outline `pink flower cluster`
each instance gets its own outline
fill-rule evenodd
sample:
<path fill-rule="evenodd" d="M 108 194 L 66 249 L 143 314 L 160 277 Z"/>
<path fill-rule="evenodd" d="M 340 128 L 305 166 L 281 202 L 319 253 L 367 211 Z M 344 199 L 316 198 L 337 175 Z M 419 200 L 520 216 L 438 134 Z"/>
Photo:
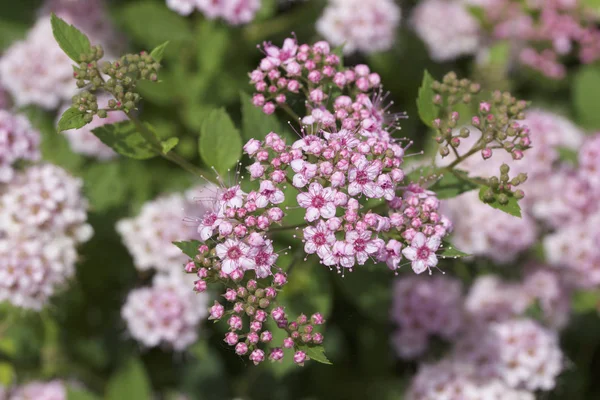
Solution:
<path fill-rule="evenodd" d="M 6 183 L 11 181 L 14 177 L 15 173 L 13 165 L 18 161 L 38 161 L 41 156 L 39 149 L 40 135 L 38 131 L 34 129 L 26 118 L 22 116 L 13 114 L 8 111 L 0 109 L 0 183 Z"/>
<path fill-rule="evenodd" d="M 198 238 L 192 221 L 185 220 L 187 215 L 200 215 L 205 212 L 215 194 L 215 188 L 208 186 L 201 186 L 190 190 L 184 194 L 177 193 L 160 197 L 143 205 L 141 211 L 136 217 L 120 220 L 116 226 L 116 230 L 122 237 L 125 245 L 133 257 L 135 267 L 141 271 L 153 268 L 162 271 L 168 271 L 172 266 L 185 263 L 187 259 L 173 243 L 179 241 L 190 238 Z"/>
<path fill-rule="evenodd" d="M 94 116 L 92 122 L 79 129 L 71 129 L 63 132 L 69 142 L 73 152 L 102 160 L 108 160 L 116 157 L 118 155 L 111 148 L 100 141 L 92 132 L 92 130 L 103 125 L 117 123 L 126 120 L 127 116 L 122 111 L 113 111 L 108 113 L 106 118 L 101 118 Z M 108 102 L 111 97 L 105 93 L 98 96 L 98 108 L 108 108 Z M 59 115 L 60 116 L 68 107 L 65 107 Z"/>
<path fill-rule="evenodd" d="M 42 400 L 67 400 L 67 390 L 63 382 L 56 380 L 47 382 L 35 381 L 18 386 L 9 391 L 6 398 L 0 396 L 4 400 L 27 400 L 31 399 Z"/>
<path fill-rule="evenodd" d="M 394 43 L 397 29 L 400 23 L 401 11 L 397 4 L 392 0 L 329 0 L 326 8 L 316 24 L 317 31 L 328 41 L 335 46 L 342 46 L 345 53 L 357 52 L 368 53 L 389 50 Z"/>
<path fill-rule="evenodd" d="M 111 48 L 109 41 L 114 41 L 114 28 L 107 24 L 108 19 L 104 13 L 101 1 L 97 0 L 50 0 L 41 11 L 41 15 L 24 40 L 16 42 L 6 50 L 0 59 L 0 83 L 11 95 L 17 106 L 36 105 L 49 110 L 58 108 L 62 103 L 70 100 L 78 91 L 73 81 L 72 61 L 61 49 L 53 37 L 49 15 L 49 11 L 54 11 L 70 23 L 76 23 L 78 27 L 91 37 L 92 42 L 100 43 L 107 48 Z"/>
<path fill-rule="evenodd" d="M 561 58 L 574 54 L 583 63 L 587 64 L 592 63 L 600 58 L 600 30 L 597 26 L 598 19 L 597 14 L 578 1 L 549 0 L 536 2 L 528 2 L 526 7 L 518 0 L 503 0 L 482 3 L 486 21 L 492 28 L 491 37 L 497 40 L 509 40 L 518 42 L 519 59 L 521 63 L 530 67 L 553 79 L 562 79 L 566 73 L 566 68 L 563 64 Z"/>
<path fill-rule="evenodd" d="M 456 59 L 462 56 L 475 54 L 481 46 L 482 32 L 478 22 L 464 6 L 462 0 L 427 0 L 419 2 L 413 11 L 411 18 L 413 28 L 417 34 L 427 46 L 432 60 L 440 62 Z M 446 21 L 453 21 L 447 24 Z"/>
<path fill-rule="evenodd" d="M 354 89 L 360 92 L 367 92 L 379 87 L 381 80 L 378 74 L 371 72 L 365 64 L 339 71 L 340 57 L 331 51 L 329 43 L 322 41 L 310 46 L 306 44 L 298 45 L 294 38 L 287 38 L 281 48 L 269 43 L 264 43 L 263 48 L 265 56 L 261 61 L 259 67 L 250 73 L 250 83 L 254 85 L 256 92 L 253 97 L 253 105 L 261 107 L 266 114 L 272 114 L 277 107 L 285 107 L 288 96 L 305 95 L 309 110 L 313 110 L 312 115 L 313 122 L 328 125 L 333 124 L 335 120 L 331 113 L 325 109 L 324 105 L 329 103 L 329 88 Z M 351 100 L 349 105 L 345 99 L 339 107 L 348 108 L 353 104 Z"/>
<path fill-rule="evenodd" d="M 463 319 L 462 310 L 463 297 L 461 283 L 457 280 L 440 276 L 424 279 L 414 276 L 398 279 L 395 284 L 391 316 L 394 323 L 401 328 L 393 336 L 392 342 L 400 358 L 408 359 L 421 356 L 427 348 L 429 335 L 436 335 L 452 341 L 462 328 Z"/>
<path fill-rule="evenodd" d="M 203 13 L 207 19 L 223 18 L 228 24 L 235 25 L 245 24 L 251 22 L 254 18 L 261 5 L 261 0 L 166 0 L 167 6 L 171 9 L 182 15 L 189 15 L 196 9 Z"/>
<path fill-rule="evenodd" d="M 19 307 L 39 310 L 45 305 L 50 297 L 73 276 L 77 257 L 76 248 L 78 244 L 89 240 L 93 232 L 91 226 L 87 224 L 87 202 L 81 195 L 82 182 L 58 167 L 47 164 L 33 166 L 18 174 L 8 185 L 0 186 L 0 301 L 8 301 Z"/>
<path fill-rule="evenodd" d="M 133 338 L 149 348 L 162 344 L 171 347 L 176 350 L 182 350 L 197 341 L 197 332 L 200 322 L 207 314 L 206 308 L 208 299 L 206 294 L 197 294 L 190 290 L 193 281 L 173 264 L 169 274 L 159 273 L 153 279 L 152 286 L 135 289 L 129 293 L 121 312 L 127 324 L 128 330 Z"/>

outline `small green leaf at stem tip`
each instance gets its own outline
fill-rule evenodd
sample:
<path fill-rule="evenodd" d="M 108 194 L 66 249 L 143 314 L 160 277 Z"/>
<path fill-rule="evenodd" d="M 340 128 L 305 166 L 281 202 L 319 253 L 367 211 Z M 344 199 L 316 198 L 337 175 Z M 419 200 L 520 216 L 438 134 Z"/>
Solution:
<path fill-rule="evenodd" d="M 174 245 L 181 249 L 184 254 L 191 258 L 195 258 L 198 253 L 198 249 L 201 244 L 199 241 L 195 240 L 191 240 L 189 241 L 185 241 L 173 242 Z"/>
<path fill-rule="evenodd" d="M 161 142 L 161 143 L 163 154 L 167 154 L 170 151 L 175 147 L 176 147 L 179 142 L 179 140 L 177 137 L 173 137 L 166 140 Z"/>
<path fill-rule="evenodd" d="M 81 55 L 91 53 L 91 46 L 88 37 L 72 25 L 69 24 L 52 13 L 51 16 L 51 21 L 52 31 L 55 39 L 63 51 L 74 61 L 78 63 L 81 61 Z"/>
<path fill-rule="evenodd" d="M 505 204 L 500 204 L 498 201 L 497 196 L 491 201 L 484 201 L 485 196 L 486 192 L 491 189 L 488 186 L 482 185 L 479 193 L 479 197 L 481 201 L 488 205 L 492 207 L 519 218 L 521 218 L 521 209 L 519 205 L 517 200 L 512 193 L 504 193 L 508 198 L 508 202 Z"/>
<path fill-rule="evenodd" d="M 151 51 L 150 55 L 155 61 L 160 63 L 162 61 L 164 54 L 166 48 L 169 43 L 169 41 L 167 41 L 156 47 Z"/>
<path fill-rule="evenodd" d="M 431 86 L 432 86 L 434 80 L 427 70 L 425 70 L 421 86 L 418 91 L 417 106 L 419 115 L 423 123 L 429 127 L 433 128 L 433 121 L 438 115 L 438 110 L 433 101 L 434 97 L 434 92 Z"/>
<path fill-rule="evenodd" d="M 442 243 L 441 250 L 438 254 L 440 258 L 458 258 L 467 257 L 471 255 L 466 253 L 465 253 L 455 248 L 455 246 L 449 242 L 444 240 Z"/>
<path fill-rule="evenodd" d="M 324 351 L 324 346 L 314 346 L 302 345 L 297 348 L 305 353 L 312 360 L 320 363 L 329 365 L 333 365 L 329 359 L 325 356 Z"/>
<path fill-rule="evenodd" d="M 79 129 L 87 124 L 84 119 L 84 114 L 75 107 L 70 107 L 63 113 L 58 123 L 57 128 L 58 133 L 68 130 L 73 129 Z"/>

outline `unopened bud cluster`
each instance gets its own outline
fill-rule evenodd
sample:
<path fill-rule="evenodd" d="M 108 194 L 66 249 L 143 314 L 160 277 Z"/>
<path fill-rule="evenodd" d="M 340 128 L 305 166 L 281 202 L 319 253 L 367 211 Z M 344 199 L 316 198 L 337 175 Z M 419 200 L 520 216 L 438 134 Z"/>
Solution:
<path fill-rule="evenodd" d="M 486 202 L 493 202 L 497 200 L 502 206 L 508 204 L 510 196 L 513 196 L 518 200 L 522 199 L 525 195 L 522 189 L 516 189 L 514 188 L 524 183 L 527 179 L 527 174 L 523 173 L 520 173 L 512 178 L 509 176 L 510 168 L 507 164 L 502 164 L 500 168 L 500 173 L 499 177 L 494 176 L 488 179 L 489 189 L 484 194 L 482 199 Z"/>
<path fill-rule="evenodd" d="M 525 101 L 517 99 L 508 92 L 495 91 L 488 99 L 480 101 L 478 105 L 477 114 L 471 117 L 471 125 L 482 133 L 480 140 L 469 151 L 469 155 L 479 151 L 484 159 L 490 158 L 495 149 L 502 149 L 511 154 L 513 159 L 520 160 L 523 156 L 523 152 L 531 146 L 531 141 L 529 137 L 529 129 L 518 122 L 525 119 L 525 110 L 529 104 Z M 474 97 L 480 93 L 480 85 L 467 79 L 458 79 L 455 73 L 451 72 L 444 76 L 442 82 L 434 81 L 431 87 L 435 93 L 433 101 L 441 110 L 442 116 L 433 120 L 433 125 L 436 130 L 436 140 L 440 145 L 439 153 L 443 157 L 449 155 L 451 150 L 459 147 L 462 139 L 469 138 L 472 128 L 464 127 L 456 131 L 461 115 L 454 109 L 457 104 L 472 104 Z"/>
<path fill-rule="evenodd" d="M 93 115 L 97 115 L 101 118 L 106 118 L 108 112 L 116 110 L 123 111 L 127 113 L 135 109 L 142 97 L 136 92 L 137 81 L 143 80 L 157 81 L 160 64 L 144 51 L 139 54 L 127 54 L 112 62 L 107 61 L 100 63 L 100 59 L 104 56 L 104 52 L 101 46 L 93 46 L 90 54 L 82 54 L 79 66 L 74 68 L 73 76 L 76 80 L 78 87 L 88 89 L 73 97 L 73 105 L 80 111 L 85 114 L 84 119 L 87 124 L 92 121 Z M 106 109 L 99 108 L 95 97 L 89 93 L 99 90 L 109 92 L 115 98 L 110 100 Z"/>
<path fill-rule="evenodd" d="M 224 337 L 224 342 L 233 347 L 237 355 L 246 356 L 256 365 L 268 359 L 272 361 L 280 361 L 285 357 L 284 349 L 293 349 L 293 361 L 299 365 L 310 359 L 304 350 L 311 345 L 320 345 L 323 341 L 323 335 L 315 330 L 315 325 L 322 325 L 325 321 L 321 314 L 316 313 L 310 319 L 302 313 L 296 320 L 289 320 L 283 308 L 277 304 L 277 296 L 287 281 L 286 273 L 279 272 L 267 277 L 271 281 L 250 279 L 239 269 L 229 274 L 225 273 L 219 263 L 215 263 L 211 258 L 215 256 L 215 250 L 209 250 L 205 244 L 198 248 L 199 254 L 185 266 L 187 273 L 196 273 L 200 279 L 195 282 L 195 290 L 202 293 L 207 289 L 208 283 L 223 282 L 227 283 L 227 288 L 222 296 L 226 300 L 222 303 L 216 300 L 209 310 L 209 319 L 216 321 L 225 320 L 230 328 Z M 270 319 L 277 328 L 286 331 L 286 338 L 280 343 L 273 343 L 273 333 L 267 326 Z"/>

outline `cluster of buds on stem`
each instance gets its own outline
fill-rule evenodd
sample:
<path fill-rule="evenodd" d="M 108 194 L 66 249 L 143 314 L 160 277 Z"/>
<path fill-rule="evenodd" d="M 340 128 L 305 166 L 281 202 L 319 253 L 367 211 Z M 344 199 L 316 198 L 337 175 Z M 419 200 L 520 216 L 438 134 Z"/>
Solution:
<path fill-rule="evenodd" d="M 78 87 L 87 89 L 73 97 L 73 105 L 84 114 L 85 123 L 91 122 L 93 116 L 97 115 L 101 118 L 106 118 L 108 112 L 115 111 L 123 111 L 127 113 L 135 109 L 142 97 L 136 91 L 137 81 L 143 80 L 157 81 L 160 64 L 151 55 L 144 51 L 139 54 L 126 54 L 118 60 L 112 62 L 106 61 L 101 63 L 100 59 L 104 56 L 104 52 L 101 46 L 93 46 L 90 54 L 82 54 L 79 66 L 74 66 L 73 76 L 76 80 Z M 104 91 L 110 93 L 114 99 L 109 100 L 107 109 L 99 109 L 95 98 L 89 96 L 89 92 Z"/>
<path fill-rule="evenodd" d="M 484 97 L 480 93 L 480 86 L 466 79 L 458 79 L 452 71 L 443 77 L 442 82 L 434 81 L 431 88 L 435 91 L 434 103 L 440 110 L 441 117 L 435 119 L 432 124 L 436 130 L 436 140 L 440 145 L 439 153 L 443 157 L 448 156 L 452 150 L 457 155 L 456 149 L 461 145 L 461 140 L 469 137 L 473 128 L 481 131 L 481 136 L 477 142 L 464 156 L 469 156 L 479 151 L 484 159 L 490 159 L 495 149 L 507 151 L 514 160 L 520 160 L 523 156 L 523 152 L 531 146 L 531 141 L 529 135 L 529 129 L 518 122 L 525 119 L 525 110 L 529 104 L 525 101 L 517 99 L 507 92 L 494 91 L 487 99 L 480 100 L 477 107 L 477 114 L 472 116 L 470 121 L 471 127 L 456 128 L 461 118 L 459 112 L 455 110 L 455 106 L 460 103 L 469 105 L 474 101 L 474 97 Z"/>
<path fill-rule="evenodd" d="M 522 189 L 514 189 L 518 186 L 524 183 L 527 179 L 527 174 L 523 173 L 520 173 L 511 179 L 509 175 L 510 167 L 506 164 L 502 164 L 500 168 L 500 176 L 495 178 L 495 176 L 488 179 L 489 188 L 483 195 L 484 202 L 489 202 L 498 201 L 499 204 L 504 205 L 508 204 L 510 196 L 513 196 L 518 200 L 522 199 L 525 195 Z"/>

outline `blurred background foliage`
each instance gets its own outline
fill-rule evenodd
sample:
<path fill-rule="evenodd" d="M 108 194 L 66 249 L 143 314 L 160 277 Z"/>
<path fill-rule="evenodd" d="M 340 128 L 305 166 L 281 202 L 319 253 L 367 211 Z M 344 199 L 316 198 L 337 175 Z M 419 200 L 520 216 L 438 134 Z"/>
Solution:
<path fill-rule="evenodd" d="M 135 214 L 145 202 L 164 192 L 183 190 L 198 182 L 193 177 L 162 160 L 140 161 L 123 158 L 104 163 L 93 162 L 71 151 L 65 138 L 55 133 L 55 114 L 31 107 L 24 110 L 43 135 L 43 157 L 85 179 L 85 193 L 91 204 L 90 220 L 96 235 L 81 249 L 76 278 L 40 315 L 3 306 L 0 310 L 0 382 L 6 385 L 15 379 L 46 378 L 68 376 L 108 399 L 144 399 L 154 392 L 162 399 L 173 399 L 175 393 L 186 393 L 193 399 L 216 400 L 240 397 L 247 399 L 359 399 L 400 400 L 417 364 L 398 361 L 391 350 L 389 337 L 392 329 L 388 316 L 393 276 L 387 269 L 370 266 L 342 276 L 294 253 L 279 258 L 282 267 L 296 262 L 284 301 L 292 310 L 321 311 L 328 321 L 325 346 L 334 367 L 310 362 L 303 369 L 271 362 L 255 367 L 232 353 L 222 341 L 223 326 L 206 321 L 201 328 L 201 340 L 187 352 L 178 353 L 163 349 L 143 349 L 128 337 L 119 311 L 128 291 L 149 281 L 151 276 L 139 276 L 114 227 L 117 220 Z M 110 15 L 125 39 L 124 48 L 134 51 L 149 49 L 169 40 L 159 84 L 148 83 L 141 86 L 142 102 L 141 118 L 153 124 L 161 137 L 179 136 L 180 142 L 175 151 L 197 164 L 201 164 L 196 145 L 206 114 L 216 108 L 225 107 L 246 139 L 274 130 L 290 132 L 283 114 L 279 120 L 267 118 L 250 104 L 251 90 L 246 74 L 257 66 L 262 54 L 255 46 L 265 40 L 278 44 L 293 31 L 301 42 L 311 43 L 318 38 L 313 27 L 326 2 L 318 0 L 300 2 L 265 0 L 254 23 L 236 28 L 204 19 L 199 12 L 185 18 L 168 9 L 162 0 L 109 0 Z M 344 59 L 345 64 L 366 63 L 382 76 L 385 89 L 390 91 L 395 111 L 406 111 L 409 115 L 398 134 L 415 140 L 417 149 L 424 148 L 430 135 L 418 117 L 415 101 L 425 68 L 437 79 L 450 70 L 482 82 L 485 88 L 506 88 L 537 106 L 559 111 L 590 130 L 600 130 L 600 65 L 574 66 L 566 79 L 556 82 L 530 72 L 508 69 L 506 52 L 500 44 L 493 48 L 488 62 L 477 65 L 467 58 L 450 63 L 432 63 L 424 46 L 403 23 L 392 51 L 367 56 L 353 55 Z M 600 399 L 600 320 L 597 313 L 598 294 L 591 293 L 576 297 L 576 314 L 561 340 L 569 363 L 555 391 L 542 397 L 546 399 Z M 0 1 L 0 51 L 24 36 L 33 22 L 41 0 Z M 486 262 L 444 261 L 445 272 L 470 282 L 476 274 L 491 272 L 510 276 L 511 268 L 502 269 Z M 72 400 L 97 398 L 74 385 L 68 397 Z M 401 6 L 405 15 L 417 1 L 403 1 Z M 438 343 L 430 356 L 443 350 L 444 343 Z M 281 234 L 282 241 L 291 243 L 291 237 Z"/>

